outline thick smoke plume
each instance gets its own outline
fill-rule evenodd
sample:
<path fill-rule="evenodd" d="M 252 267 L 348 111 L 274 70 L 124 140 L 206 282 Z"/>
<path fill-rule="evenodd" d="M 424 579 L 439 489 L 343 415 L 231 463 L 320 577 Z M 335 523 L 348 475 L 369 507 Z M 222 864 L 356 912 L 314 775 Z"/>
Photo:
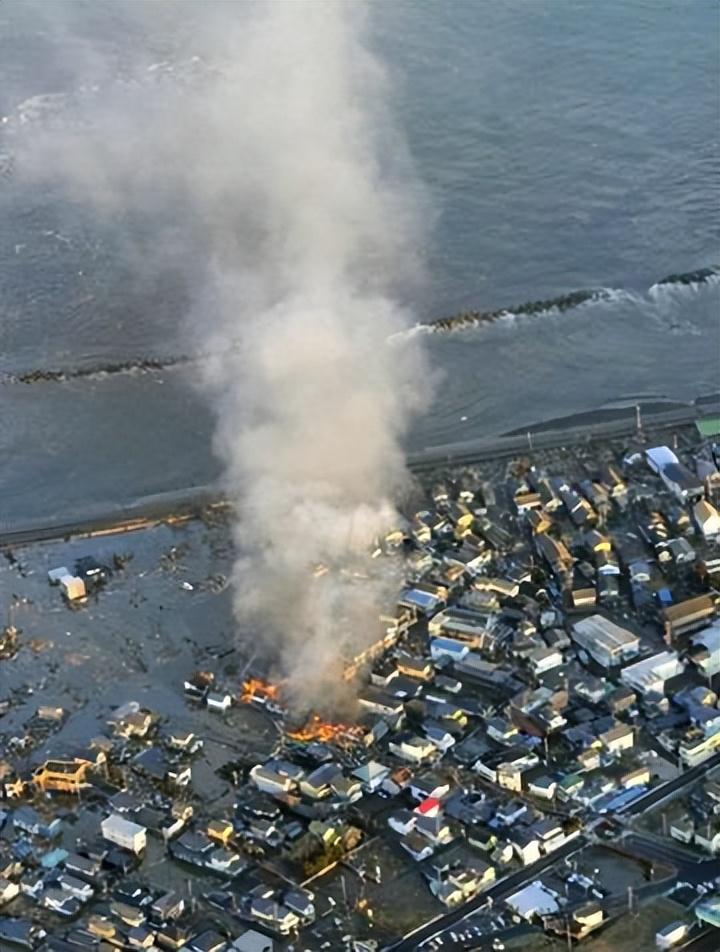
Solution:
<path fill-rule="evenodd" d="M 236 506 L 234 596 L 240 638 L 272 641 L 281 669 L 299 700 L 314 701 L 337 679 L 343 659 L 378 637 L 378 611 L 389 608 L 396 580 L 392 560 L 369 558 L 373 541 L 398 523 L 394 504 L 406 481 L 402 444 L 409 420 L 427 400 L 427 373 L 418 337 L 399 335 L 413 320 L 398 300 L 418 276 L 419 192 L 401 136 L 392 120 L 387 73 L 368 47 L 366 8 L 351 3 L 273 2 L 258 8 L 226 4 L 203 19 L 203 47 L 213 53 L 212 65 L 193 59 L 190 82 L 168 75 L 154 85 L 127 80 L 83 99 L 49 128 L 37 131 L 24 157 L 25 168 L 46 177 L 48 160 L 80 199 L 91 199 L 114 215 L 140 208 L 158 223 L 158 240 L 183 255 L 194 284 L 189 330 L 198 346 L 219 356 L 203 363 L 202 382 L 218 410 L 215 446 L 226 465 L 227 489 Z"/>

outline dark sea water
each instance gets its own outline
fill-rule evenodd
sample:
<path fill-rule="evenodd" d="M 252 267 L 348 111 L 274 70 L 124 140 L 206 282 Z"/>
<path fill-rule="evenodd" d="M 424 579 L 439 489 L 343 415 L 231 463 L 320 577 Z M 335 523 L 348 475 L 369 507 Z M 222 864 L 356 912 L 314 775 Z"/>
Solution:
<path fill-rule="evenodd" d="M 526 0 L 432 3 L 395 2 L 373 5 L 373 42 L 393 71 L 396 111 L 436 218 L 426 244 L 428 286 L 413 305 L 420 321 L 468 308 L 497 309 L 582 288 L 612 288 L 609 298 L 562 313 L 505 318 L 490 325 L 425 338 L 432 361 L 442 373 L 432 411 L 416 422 L 408 443 L 413 448 L 495 434 L 633 397 L 687 400 L 718 389 L 720 283 L 650 288 L 662 277 L 720 263 L 720 189 L 719 140 L 720 8 L 715 0 Z M 29 385 L 8 382 L 8 376 L 40 368 L 67 369 L 183 353 L 179 329 L 192 296 L 192 272 L 178 266 L 173 245 L 157 239 L 152 222 L 129 213 L 109 220 L 68 196 L 60 183 L 28 184 L 18 166 L 19 147 L 47 123 L 72 122 L 72 101 L 90 91 L 97 97 L 117 83 L 188 82 L 196 57 L 213 62 L 196 25 L 204 12 L 195 4 L 155 5 L 152 19 L 127 15 L 133 4 L 0 4 L 0 145 L 0 375 L 0 518 L 79 510 L 86 501 L 123 500 L 215 479 L 220 468 L 211 451 L 213 418 L 185 368 Z"/>

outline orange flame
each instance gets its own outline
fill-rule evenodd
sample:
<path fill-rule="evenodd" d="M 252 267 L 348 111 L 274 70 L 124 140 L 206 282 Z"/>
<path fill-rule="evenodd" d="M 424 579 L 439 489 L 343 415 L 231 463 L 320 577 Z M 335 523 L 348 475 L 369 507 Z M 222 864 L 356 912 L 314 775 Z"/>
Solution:
<path fill-rule="evenodd" d="M 305 743 L 316 741 L 324 743 L 334 743 L 343 747 L 348 747 L 360 742 L 366 731 L 360 726 L 323 721 L 319 715 L 315 714 L 300 728 L 286 732 L 289 739 Z"/>
<path fill-rule="evenodd" d="M 243 682 L 239 700 L 243 703 L 251 703 L 256 702 L 262 704 L 272 703 L 276 705 L 280 703 L 280 684 L 272 684 L 256 678 L 250 678 Z"/>

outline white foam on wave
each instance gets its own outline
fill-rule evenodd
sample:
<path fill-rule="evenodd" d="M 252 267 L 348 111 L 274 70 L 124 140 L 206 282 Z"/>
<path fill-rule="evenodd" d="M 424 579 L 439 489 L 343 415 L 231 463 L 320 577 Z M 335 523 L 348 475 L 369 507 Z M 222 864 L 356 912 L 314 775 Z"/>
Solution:
<path fill-rule="evenodd" d="M 583 303 L 590 305 L 597 304 L 628 304 L 637 305 L 642 303 L 643 297 L 640 293 L 622 288 L 601 288 L 601 294 L 598 298 Z"/>
<path fill-rule="evenodd" d="M 657 284 L 644 293 L 622 288 L 606 287 L 598 288 L 595 296 L 570 307 L 555 306 L 533 313 L 509 309 L 496 315 L 460 323 L 456 327 L 440 326 L 431 326 L 432 331 L 443 334 L 452 333 L 478 334 L 487 331 L 492 325 L 512 329 L 519 329 L 540 320 L 549 319 L 556 320 L 566 318 L 570 321 L 576 313 L 586 314 L 590 311 L 597 311 L 600 319 L 604 312 L 621 308 L 626 308 L 668 326 L 671 332 L 695 335 L 703 332 L 691 321 L 678 319 L 677 308 L 684 301 L 696 298 L 706 288 L 720 286 L 720 274 L 715 274 L 701 281 L 690 284 Z"/>
<path fill-rule="evenodd" d="M 657 300 L 668 298 L 695 297 L 705 289 L 710 288 L 717 288 L 720 284 L 720 272 L 714 272 L 703 279 L 688 283 L 676 282 L 657 283 L 650 286 L 647 293 L 652 300 Z"/>
<path fill-rule="evenodd" d="M 198 80 L 209 69 L 200 56 L 195 55 L 177 61 L 165 60 L 150 64 L 145 70 L 116 76 L 104 84 L 80 85 L 68 92 L 51 92 L 34 95 L 17 104 L 9 115 L 0 117 L 1 122 L 8 125 L 16 124 L 22 126 L 40 123 L 52 120 L 88 98 L 101 97 L 123 87 L 157 86 L 166 80 L 178 83 Z"/>
<path fill-rule="evenodd" d="M 409 328 L 397 332 L 391 335 L 387 338 L 387 342 L 392 345 L 400 344 L 415 337 L 427 334 L 432 333 L 433 329 L 431 325 L 418 323 Z"/>
<path fill-rule="evenodd" d="M 15 116 L 21 125 L 37 122 L 56 115 L 64 110 L 70 101 L 67 93 L 44 93 L 30 97 L 19 104 L 15 109 Z"/>
<path fill-rule="evenodd" d="M 548 318 L 570 317 L 573 313 L 595 307 L 601 307 L 618 303 L 626 303 L 639 304 L 641 296 L 623 289 L 603 287 L 596 289 L 594 296 L 570 306 L 563 307 L 559 304 L 534 312 L 508 309 L 458 323 L 456 326 L 447 326 L 429 325 L 428 329 L 435 333 L 444 334 L 479 333 L 491 327 L 499 326 L 508 328 L 523 327 L 527 324 Z"/>

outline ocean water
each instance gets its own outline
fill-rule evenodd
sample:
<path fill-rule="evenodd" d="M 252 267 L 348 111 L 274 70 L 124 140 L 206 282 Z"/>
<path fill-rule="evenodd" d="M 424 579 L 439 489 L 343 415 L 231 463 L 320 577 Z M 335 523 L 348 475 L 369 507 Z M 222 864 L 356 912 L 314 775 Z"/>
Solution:
<path fill-rule="evenodd" d="M 720 264 L 720 197 L 719 130 L 720 8 L 714 0 L 606 0 L 490 0 L 436 4 L 398 1 L 372 5 L 372 41 L 392 71 L 394 107 L 434 213 L 424 244 L 427 282 L 413 305 L 419 322 L 465 310 L 506 308 L 584 288 L 611 288 L 608 299 L 531 317 L 508 316 L 492 324 L 425 337 L 431 360 L 441 374 L 433 406 L 408 435 L 410 449 L 495 434 L 628 398 L 687 400 L 718 389 L 720 282 L 652 287 L 663 276 Z M 73 102 L 85 95 L 101 96 L 116 83 L 191 82 L 195 62 L 212 63 L 213 50 L 202 45 L 201 4 L 155 4 L 152 23 L 129 14 L 132 3 L 0 4 L 0 136 L 0 517 L 77 511 L 87 502 L 130 500 L 151 492 L 207 482 L 221 471 L 212 451 L 213 418 L 185 367 L 26 385 L 11 382 L 12 376 L 39 369 L 72 369 L 182 353 L 179 325 L 192 297 L 192 270 L 179 266 L 174 246 L 158 242 L 153 222 L 129 213 L 110 220 L 70 197 L 58 183 L 28 184 L 18 166 L 19 147 L 47 123 L 73 122 Z"/>

